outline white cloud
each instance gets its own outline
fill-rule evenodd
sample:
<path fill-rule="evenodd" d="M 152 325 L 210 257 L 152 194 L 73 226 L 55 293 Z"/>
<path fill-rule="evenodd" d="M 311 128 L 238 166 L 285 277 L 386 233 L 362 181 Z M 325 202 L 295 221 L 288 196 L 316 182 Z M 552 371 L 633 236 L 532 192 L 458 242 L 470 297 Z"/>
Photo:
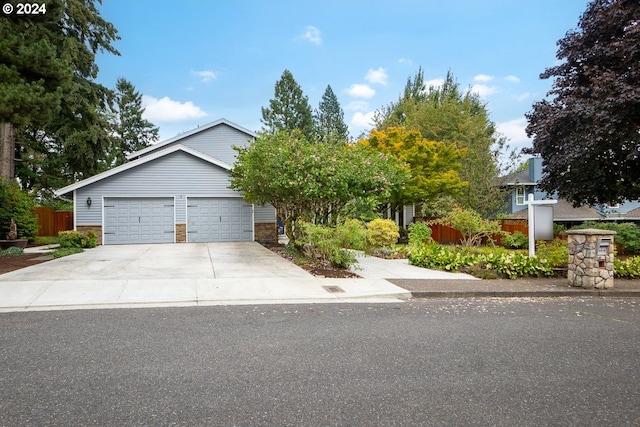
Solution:
<path fill-rule="evenodd" d="M 306 40 L 316 45 L 321 45 L 322 41 L 320 34 L 320 30 L 317 27 L 313 26 L 306 26 L 305 31 L 301 37 L 304 40 Z"/>
<path fill-rule="evenodd" d="M 350 111 L 363 111 L 368 109 L 370 104 L 366 101 L 362 100 L 355 100 L 357 101 L 352 101 L 344 107 L 345 110 Z"/>
<path fill-rule="evenodd" d="M 527 137 L 525 129 L 528 124 L 526 118 L 522 117 L 522 118 L 511 120 L 506 122 L 498 123 L 496 125 L 498 132 L 502 134 L 508 138 L 510 143 L 517 145 L 522 145 L 530 142 L 530 139 Z"/>
<path fill-rule="evenodd" d="M 371 111 L 366 113 L 356 112 L 352 117 L 350 123 L 352 126 L 360 128 L 369 128 L 373 126 L 373 121 L 375 112 Z"/>
<path fill-rule="evenodd" d="M 519 102 L 520 102 L 533 98 L 534 94 L 533 94 L 529 92 L 525 92 L 521 94 L 516 96 L 516 100 Z"/>
<path fill-rule="evenodd" d="M 190 101 L 182 103 L 177 101 L 172 100 L 168 97 L 164 97 L 160 99 L 147 95 L 143 95 L 142 100 L 142 105 L 145 109 L 143 116 L 144 118 L 153 122 L 170 122 L 181 121 L 196 118 L 203 117 L 208 114 L 202 110 Z"/>
<path fill-rule="evenodd" d="M 494 79 L 494 77 L 489 75 L 484 74 L 480 74 L 475 76 L 474 76 L 473 80 L 477 82 L 481 82 L 484 83 L 488 82 Z"/>
<path fill-rule="evenodd" d="M 363 84 L 352 84 L 348 90 L 348 94 L 353 97 L 364 98 L 372 98 L 375 94 L 375 90 L 367 85 Z"/>
<path fill-rule="evenodd" d="M 402 57 L 398 61 L 398 63 L 402 64 L 413 65 L 413 61 L 410 59 Z"/>
<path fill-rule="evenodd" d="M 380 66 L 377 70 L 369 69 L 364 79 L 373 84 L 387 85 L 388 76 L 385 69 Z"/>
<path fill-rule="evenodd" d="M 519 83 L 520 81 L 520 79 L 518 77 L 511 75 L 505 77 L 505 80 L 512 83 Z"/>
<path fill-rule="evenodd" d="M 485 97 L 492 94 L 496 93 L 497 91 L 496 87 L 492 86 L 482 85 L 484 84 L 476 84 L 471 87 L 471 92 L 477 93 L 480 97 Z"/>
<path fill-rule="evenodd" d="M 193 71 L 193 74 L 201 78 L 202 82 L 207 83 L 218 78 L 215 72 L 207 70 L 204 71 Z"/>

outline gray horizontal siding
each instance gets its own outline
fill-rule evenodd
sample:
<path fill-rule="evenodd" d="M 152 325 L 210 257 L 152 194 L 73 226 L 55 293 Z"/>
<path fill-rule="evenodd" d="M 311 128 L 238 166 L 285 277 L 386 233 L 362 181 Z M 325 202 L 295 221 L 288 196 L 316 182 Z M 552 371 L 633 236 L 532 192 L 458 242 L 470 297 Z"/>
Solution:
<path fill-rule="evenodd" d="M 254 223 L 276 223 L 276 213 L 275 208 L 271 205 L 263 205 L 265 206 L 256 205 L 254 208 Z"/>
<path fill-rule="evenodd" d="M 225 124 L 221 124 L 214 127 L 197 133 L 178 140 L 162 148 L 165 148 L 176 144 L 180 144 L 201 152 L 216 159 L 231 165 L 235 162 L 237 152 L 231 147 L 236 146 L 243 147 L 249 145 L 250 136 L 240 131 Z"/>
<path fill-rule="evenodd" d="M 102 223 L 102 197 L 167 197 L 182 196 L 176 202 L 176 221 L 183 224 L 186 219 L 186 196 L 231 197 L 240 197 L 239 193 L 228 188 L 229 182 L 228 172 L 223 169 L 183 152 L 176 152 L 120 173 L 77 190 L 76 195 L 76 225 L 96 225 Z M 92 203 L 89 208 L 86 203 L 87 197 L 91 197 Z"/>

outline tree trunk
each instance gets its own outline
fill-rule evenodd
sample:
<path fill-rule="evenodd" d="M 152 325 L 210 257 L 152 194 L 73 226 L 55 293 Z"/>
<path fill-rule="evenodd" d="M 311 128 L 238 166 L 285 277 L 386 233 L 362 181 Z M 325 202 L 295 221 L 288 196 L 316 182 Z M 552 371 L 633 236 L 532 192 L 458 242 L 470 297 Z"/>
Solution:
<path fill-rule="evenodd" d="M 6 180 L 13 180 L 15 176 L 15 133 L 13 125 L 7 122 L 0 123 L 0 177 Z"/>

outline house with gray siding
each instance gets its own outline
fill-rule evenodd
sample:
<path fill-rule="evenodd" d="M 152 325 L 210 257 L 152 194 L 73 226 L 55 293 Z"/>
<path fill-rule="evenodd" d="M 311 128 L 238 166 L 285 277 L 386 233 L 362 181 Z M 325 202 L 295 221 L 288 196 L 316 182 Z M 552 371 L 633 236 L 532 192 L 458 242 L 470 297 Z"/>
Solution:
<path fill-rule="evenodd" d="M 534 200 L 558 200 L 553 206 L 553 221 L 569 226 L 587 221 L 594 221 L 605 220 L 638 222 L 640 218 L 640 201 L 628 201 L 622 204 L 611 206 L 607 205 L 574 207 L 569 201 L 547 193 L 540 190 L 537 185 L 542 177 L 543 171 L 542 159 L 533 157 L 528 160 L 528 167 L 503 178 L 504 185 L 512 189 L 507 200 L 507 213 L 509 218 L 520 219 L 527 219 L 527 201 L 529 194 L 534 194 Z"/>
<path fill-rule="evenodd" d="M 128 161 L 124 164 L 55 191 L 58 196 L 72 195 L 74 207 L 74 229 L 79 231 L 94 230 L 98 235 L 100 244 L 172 243 L 228 241 L 277 241 L 276 214 L 273 206 L 259 206 L 246 204 L 241 193 L 230 189 L 229 173 L 235 161 L 236 152 L 232 146 L 247 146 L 256 138 L 256 134 L 225 119 L 220 119 L 128 155 Z"/>

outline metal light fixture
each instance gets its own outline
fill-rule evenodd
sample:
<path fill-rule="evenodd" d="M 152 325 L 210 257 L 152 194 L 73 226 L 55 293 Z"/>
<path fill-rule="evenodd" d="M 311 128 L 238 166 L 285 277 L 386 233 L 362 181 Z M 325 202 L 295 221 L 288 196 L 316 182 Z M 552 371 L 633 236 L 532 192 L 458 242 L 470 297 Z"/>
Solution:
<path fill-rule="evenodd" d="M 90 207 L 92 203 L 92 201 L 90 197 L 88 197 L 86 201 L 87 206 Z"/>

